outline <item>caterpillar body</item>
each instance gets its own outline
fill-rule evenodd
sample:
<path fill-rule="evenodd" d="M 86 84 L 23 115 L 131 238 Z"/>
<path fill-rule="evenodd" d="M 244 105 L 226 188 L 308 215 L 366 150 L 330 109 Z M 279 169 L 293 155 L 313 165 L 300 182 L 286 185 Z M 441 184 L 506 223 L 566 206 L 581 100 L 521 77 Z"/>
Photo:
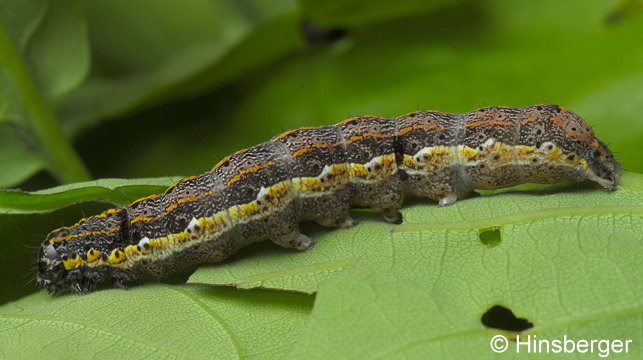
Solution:
<path fill-rule="evenodd" d="M 126 208 L 110 209 L 100 214 L 83 219 L 74 225 L 53 230 L 47 237 L 39 251 L 37 283 L 53 294 L 66 289 L 78 293 L 90 292 L 101 280 L 112 280 L 119 288 L 134 279 L 147 275 L 160 277 L 200 264 L 221 261 L 249 243 L 269 239 L 284 247 L 306 250 L 313 246 L 313 240 L 298 231 L 298 222 L 311 219 L 323 226 L 345 228 L 355 224 L 348 213 L 351 206 L 369 207 L 381 213 L 385 220 L 393 223 L 402 220 L 398 210 L 407 194 L 434 199 L 443 207 L 466 197 L 475 189 L 496 189 L 524 183 L 554 183 L 567 180 L 579 181 L 589 179 L 609 189 L 615 188 L 622 170 L 606 145 L 596 138 L 590 127 L 577 115 L 564 107 L 555 105 L 534 105 L 522 108 L 490 107 L 460 114 L 431 111 L 419 111 L 393 118 L 366 116 L 349 118 L 335 125 L 297 128 L 280 134 L 268 141 L 225 157 L 209 172 L 183 179 L 161 194 L 139 199 Z"/>

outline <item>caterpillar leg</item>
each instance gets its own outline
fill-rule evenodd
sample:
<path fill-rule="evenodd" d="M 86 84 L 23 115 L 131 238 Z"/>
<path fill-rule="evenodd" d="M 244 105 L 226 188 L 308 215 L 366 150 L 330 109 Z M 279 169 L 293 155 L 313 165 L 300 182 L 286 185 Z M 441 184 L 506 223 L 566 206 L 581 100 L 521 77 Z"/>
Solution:
<path fill-rule="evenodd" d="M 357 223 L 349 214 L 345 214 L 339 217 L 337 216 L 323 216 L 317 217 L 314 221 L 320 225 L 326 227 L 334 228 L 347 229 L 352 227 L 356 225 Z"/>
<path fill-rule="evenodd" d="M 91 291 L 95 290 L 95 283 L 86 279 L 80 279 L 70 282 L 69 286 L 72 292 L 78 294 L 85 294 Z"/>
<path fill-rule="evenodd" d="M 438 206 L 443 207 L 448 206 L 453 204 L 457 201 L 457 197 L 458 198 L 456 194 L 448 194 L 440 198 Z"/>
<path fill-rule="evenodd" d="M 351 216 L 347 215 L 346 217 L 337 224 L 337 227 L 341 229 L 347 229 L 351 228 L 356 225 L 357 225 L 358 222 L 354 220 Z"/>
<path fill-rule="evenodd" d="M 116 278 L 113 283 L 115 287 L 116 287 L 123 290 L 128 290 L 129 288 L 129 287 L 126 280 L 121 278 Z"/>
<path fill-rule="evenodd" d="M 386 208 L 381 211 L 382 218 L 389 223 L 398 224 L 402 223 L 402 215 L 398 210 L 398 208 Z"/>
<path fill-rule="evenodd" d="M 311 238 L 303 234 L 297 229 L 296 229 L 291 232 L 278 237 L 273 238 L 273 242 L 285 248 L 292 248 L 303 251 L 307 251 L 314 246 L 314 240 Z"/>

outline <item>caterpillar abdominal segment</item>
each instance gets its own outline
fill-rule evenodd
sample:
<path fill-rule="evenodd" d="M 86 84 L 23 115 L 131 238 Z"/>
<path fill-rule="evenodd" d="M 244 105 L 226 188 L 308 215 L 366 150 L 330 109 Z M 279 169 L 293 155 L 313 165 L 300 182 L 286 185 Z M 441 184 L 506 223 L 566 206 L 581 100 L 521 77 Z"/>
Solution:
<path fill-rule="evenodd" d="M 283 247 L 306 250 L 313 246 L 313 240 L 299 232 L 298 223 L 303 220 L 312 220 L 326 227 L 348 228 L 354 225 L 348 210 L 353 206 L 374 208 L 389 222 L 400 222 L 399 210 L 406 194 L 434 199 L 441 206 L 446 206 L 466 197 L 475 189 L 497 189 L 524 183 L 554 183 L 567 180 L 579 181 L 589 179 L 609 189 L 615 189 L 622 170 L 605 144 L 596 138 L 592 130 L 580 117 L 564 107 L 553 105 L 535 105 L 523 108 L 489 107 L 462 114 L 420 111 L 393 118 L 366 116 L 351 118 L 330 126 L 300 128 L 287 131 L 261 144 L 235 153 L 223 159 L 209 172 L 181 180 L 162 194 L 139 199 L 126 208 L 112 209 L 79 221 L 76 225 L 53 230 L 44 242 L 38 256 L 38 284 L 52 293 L 67 290 L 78 293 L 90 292 L 101 280 L 112 280 L 120 288 L 133 279 L 145 276 L 164 276 L 200 264 L 221 261 L 249 243 L 269 239 Z"/>

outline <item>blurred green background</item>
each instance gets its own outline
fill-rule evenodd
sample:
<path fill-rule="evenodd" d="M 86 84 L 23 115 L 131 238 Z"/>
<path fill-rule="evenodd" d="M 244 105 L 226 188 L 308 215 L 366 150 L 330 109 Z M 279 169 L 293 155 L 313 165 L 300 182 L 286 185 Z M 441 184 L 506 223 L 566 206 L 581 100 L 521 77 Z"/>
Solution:
<path fill-rule="evenodd" d="M 536 103 L 556 103 L 572 108 L 594 126 L 598 136 L 612 147 L 627 171 L 643 172 L 640 152 L 643 141 L 643 46 L 643 6 L 639 0 L 511 1 L 413 0 L 392 2 L 381 0 L 278 1 L 266 0 L 141 0 L 137 1 L 3 0 L 0 5 L 0 187 L 38 190 L 62 183 L 103 178 L 166 177 L 202 173 L 231 151 L 261 142 L 288 128 L 336 123 L 346 117 L 365 114 L 392 116 L 422 109 L 463 112 L 490 105 L 523 106 Z M 48 214 L 0 215 L 0 241 L 3 245 L 0 270 L 11 278 L 0 301 L 35 291 L 26 265 L 49 229 L 105 207 L 83 204 Z"/>

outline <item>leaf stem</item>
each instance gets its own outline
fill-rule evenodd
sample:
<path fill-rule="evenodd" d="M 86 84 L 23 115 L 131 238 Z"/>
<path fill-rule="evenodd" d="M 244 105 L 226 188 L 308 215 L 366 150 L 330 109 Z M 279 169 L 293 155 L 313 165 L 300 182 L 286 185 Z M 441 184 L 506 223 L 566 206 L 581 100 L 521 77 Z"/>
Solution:
<path fill-rule="evenodd" d="M 90 180 L 90 175 L 81 159 L 65 136 L 57 120 L 55 111 L 42 95 L 35 83 L 21 55 L 9 36 L 4 25 L 0 22 L 0 69 L 4 69 L 25 110 L 28 120 L 42 148 L 42 154 L 46 159 L 48 170 L 61 182 L 66 183 Z"/>

